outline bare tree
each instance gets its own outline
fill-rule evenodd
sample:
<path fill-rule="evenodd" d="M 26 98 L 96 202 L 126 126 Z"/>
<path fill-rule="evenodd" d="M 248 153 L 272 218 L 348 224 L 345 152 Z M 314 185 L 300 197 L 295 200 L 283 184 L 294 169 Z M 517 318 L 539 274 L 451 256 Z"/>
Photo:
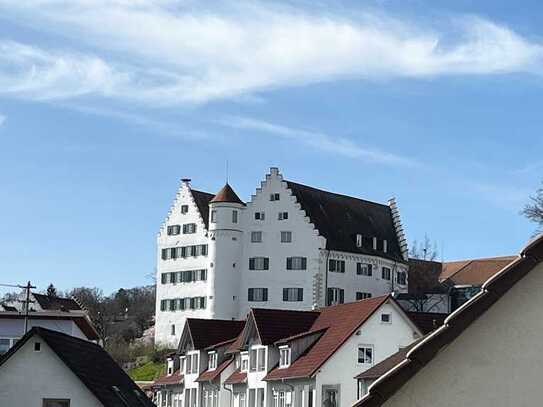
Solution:
<path fill-rule="evenodd" d="M 419 243 L 417 240 L 414 240 L 409 251 L 409 257 L 412 258 L 423 260 L 433 261 L 437 259 L 438 255 L 437 245 L 436 242 L 432 243 L 426 233 L 423 241 Z"/>
<path fill-rule="evenodd" d="M 530 202 L 524 208 L 521 213 L 527 218 L 538 225 L 537 233 L 543 233 L 543 181 L 542 186 L 536 190 L 536 194 L 530 197 Z"/>

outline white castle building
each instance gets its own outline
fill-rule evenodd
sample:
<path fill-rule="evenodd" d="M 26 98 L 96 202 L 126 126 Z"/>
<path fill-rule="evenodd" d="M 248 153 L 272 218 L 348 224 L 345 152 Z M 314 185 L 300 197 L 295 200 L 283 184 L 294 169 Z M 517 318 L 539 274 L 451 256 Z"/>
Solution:
<path fill-rule="evenodd" d="M 192 189 L 188 179 L 182 180 L 174 202 L 159 232 L 157 246 L 157 297 L 155 339 L 157 344 L 177 347 L 186 318 L 243 319 L 251 307 L 284 309 L 308 310 L 339 303 L 348 302 L 388 293 L 407 291 L 407 247 L 397 207 L 393 198 L 386 205 L 321 190 L 285 180 L 276 168 L 272 168 L 249 201 L 244 203 L 227 183 L 216 195 Z"/>

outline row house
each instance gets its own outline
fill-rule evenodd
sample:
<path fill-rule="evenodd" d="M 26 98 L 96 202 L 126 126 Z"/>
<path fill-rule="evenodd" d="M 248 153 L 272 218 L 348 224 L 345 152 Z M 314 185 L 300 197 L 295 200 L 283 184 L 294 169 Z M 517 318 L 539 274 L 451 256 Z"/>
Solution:
<path fill-rule="evenodd" d="M 387 294 L 407 292 L 408 284 L 407 247 L 398 208 L 394 200 L 380 203 L 322 190 L 285 179 L 277 168 L 272 168 L 248 201 L 243 201 L 228 183 L 214 195 L 193 189 L 189 179 L 183 180 L 157 238 L 157 291 L 155 343 L 172 347 L 178 343 L 186 318 L 229 319 L 244 319 L 250 308 L 287 309 L 305 311 Z"/>
<path fill-rule="evenodd" d="M 174 360 L 178 359 L 180 368 L 184 373 L 182 380 L 183 398 L 169 399 L 161 405 L 158 399 L 157 406 L 164 407 L 312 407 L 318 406 L 335 407 L 350 407 L 358 398 L 356 375 L 362 370 L 366 370 L 422 337 L 422 332 L 397 303 L 390 294 L 349 303 L 326 307 L 311 311 L 285 310 L 258 308 L 251 309 L 240 333 L 236 337 L 213 339 L 215 343 L 210 345 L 208 339 L 196 347 L 189 319 L 183 332 L 177 356 L 169 362 L 169 375 L 175 375 L 177 367 Z"/>

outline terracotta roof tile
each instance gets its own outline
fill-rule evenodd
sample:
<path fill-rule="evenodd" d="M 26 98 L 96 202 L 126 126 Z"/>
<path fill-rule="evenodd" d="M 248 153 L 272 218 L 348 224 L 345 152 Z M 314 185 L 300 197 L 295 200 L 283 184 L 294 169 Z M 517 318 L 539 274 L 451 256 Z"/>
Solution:
<path fill-rule="evenodd" d="M 163 375 L 154 381 L 153 385 L 155 386 L 166 385 L 177 385 L 183 383 L 184 379 L 184 375 L 181 373 L 179 369 L 169 376 L 166 374 Z"/>
<path fill-rule="evenodd" d="M 299 357 L 287 368 L 276 368 L 269 372 L 264 380 L 276 380 L 286 378 L 292 378 L 311 377 L 328 359 L 353 333 L 364 322 L 383 304 L 392 297 L 387 295 L 350 303 L 333 306 L 321 309 L 319 317 L 315 321 L 311 327 L 311 331 L 317 331 L 323 329 L 327 329 L 324 333 L 304 354 Z"/>
<path fill-rule="evenodd" d="M 509 264 L 517 258 L 516 256 L 505 256 L 503 257 L 480 259 L 475 259 L 466 261 L 452 262 L 446 262 L 443 266 L 443 271 L 440 277 L 441 282 L 448 278 L 456 285 L 482 285 L 486 280 Z"/>
<path fill-rule="evenodd" d="M 235 371 L 225 380 L 225 384 L 239 384 L 246 383 L 247 379 L 247 373 L 245 372 L 241 372 L 239 369 Z"/>
<path fill-rule="evenodd" d="M 244 204 L 228 183 L 210 200 L 210 203 L 214 203 L 223 202 Z"/>
<path fill-rule="evenodd" d="M 212 370 L 207 370 L 199 375 L 199 376 L 196 381 L 201 382 L 208 381 L 212 381 L 219 377 L 222 372 L 233 362 L 234 358 L 232 357 L 228 358 L 221 363 L 216 369 Z"/>
<path fill-rule="evenodd" d="M 408 346 L 402 349 L 396 353 L 390 356 L 379 363 L 357 375 L 354 379 L 376 379 L 380 377 L 385 373 L 395 366 L 404 359 L 408 351 L 423 339 L 419 339 Z"/>

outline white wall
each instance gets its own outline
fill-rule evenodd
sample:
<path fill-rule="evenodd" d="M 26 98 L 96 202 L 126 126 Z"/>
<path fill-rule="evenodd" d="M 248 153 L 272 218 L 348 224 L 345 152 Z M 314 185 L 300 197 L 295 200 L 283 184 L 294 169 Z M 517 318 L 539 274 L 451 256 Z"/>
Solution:
<path fill-rule="evenodd" d="M 182 183 L 177 193 L 175 200 L 157 239 L 157 284 L 155 342 L 175 348 L 179 342 L 186 318 L 192 317 L 197 318 L 210 318 L 209 309 L 200 310 L 170 311 L 160 311 L 160 300 L 166 299 L 207 296 L 207 282 L 202 281 L 171 284 L 161 284 L 161 274 L 165 272 L 174 272 L 198 269 L 208 269 L 209 261 L 207 256 L 190 257 L 166 260 L 161 260 L 161 250 L 164 248 L 204 244 L 208 243 L 204 222 L 193 199 L 192 194 L 187 183 Z M 196 222 L 197 228 L 195 234 L 182 234 L 171 236 L 167 236 L 167 226 L 188 224 Z M 189 205 L 188 213 L 181 214 L 181 205 Z M 171 324 L 176 324 L 176 334 L 171 336 Z"/>
<path fill-rule="evenodd" d="M 541 336 L 543 329 L 543 320 L 540 313 L 543 307 L 543 264 L 540 264 L 520 281 L 484 314 L 463 332 L 456 340 L 440 351 L 432 361 L 401 388 L 384 406 L 391 407 L 424 407 L 467 406 L 490 407 L 529 407 L 541 405 L 541 378 L 543 374 L 543 343 Z"/>
<path fill-rule="evenodd" d="M 88 340 L 87 336 L 82 332 L 74 321 L 70 320 L 44 319 L 29 319 L 28 330 L 34 327 L 41 327 L 60 332 L 82 339 Z M 24 319 L 14 319 L 0 318 L 0 338 L 21 338 L 24 334 Z"/>
<path fill-rule="evenodd" d="M 70 399 L 73 406 L 82 407 L 102 407 L 101 403 L 96 398 L 64 364 L 40 337 L 34 336 L 0 367 L 0 406 L 13 407 L 41 407 L 43 398 Z M 34 344 L 37 341 L 41 342 L 41 352 L 34 352 Z"/>
<path fill-rule="evenodd" d="M 360 335 L 353 335 L 340 348 L 322 367 L 316 377 L 316 406 L 322 406 L 322 386 L 340 384 L 340 407 L 350 407 L 357 401 L 357 381 L 353 378 L 363 371 L 369 369 L 372 365 L 358 363 L 358 345 L 373 345 L 373 366 L 399 350 L 400 348 L 410 344 L 417 339 L 414 335 L 416 328 L 402 316 L 397 307 L 389 303 L 385 303 L 360 328 Z M 384 312 L 392 314 L 391 323 L 381 323 L 381 316 Z"/>

